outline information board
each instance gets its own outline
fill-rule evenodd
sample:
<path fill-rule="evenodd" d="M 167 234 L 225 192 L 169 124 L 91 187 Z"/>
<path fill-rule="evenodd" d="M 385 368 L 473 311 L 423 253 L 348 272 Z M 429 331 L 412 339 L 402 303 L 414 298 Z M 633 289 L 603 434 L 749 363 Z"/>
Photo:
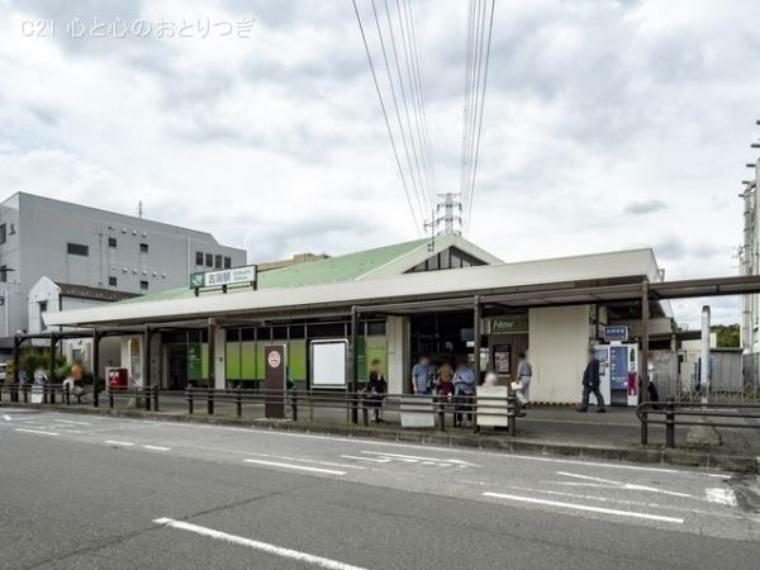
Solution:
<path fill-rule="evenodd" d="M 347 377 L 346 366 L 347 344 L 346 340 L 332 340 L 328 341 L 316 341 L 311 343 L 311 384 L 315 387 L 327 387 L 342 388 L 346 386 Z"/>
<path fill-rule="evenodd" d="M 610 384 L 612 390 L 626 390 L 628 381 L 628 346 L 613 346 L 610 347 Z"/>

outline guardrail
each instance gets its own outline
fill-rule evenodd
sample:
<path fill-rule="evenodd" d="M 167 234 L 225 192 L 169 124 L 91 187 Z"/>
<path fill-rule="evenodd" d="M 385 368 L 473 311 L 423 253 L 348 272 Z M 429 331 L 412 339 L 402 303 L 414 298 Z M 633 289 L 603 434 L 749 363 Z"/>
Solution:
<path fill-rule="evenodd" d="M 706 404 L 694 402 L 684 402 L 671 399 L 664 402 L 644 402 L 637 407 L 636 414 L 641 424 L 641 444 L 645 446 L 648 442 L 648 428 L 650 424 L 665 425 L 666 432 L 665 439 L 665 447 L 670 448 L 675 447 L 675 431 L 677 426 L 710 425 L 708 426 L 741 429 L 760 429 L 760 404 Z M 742 420 L 747 419 L 758 420 L 757 424 L 720 421 L 722 419 Z M 719 420 L 707 423 L 689 418 L 714 418 Z M 663 416 L 663 419 L 653 419 L 649 416 Z"/>
<path fill-rule="evenodd" d="M 0 401 L 3 401 L 3 390 L 7 395 L 10 402 L 30 404 L 55 404 L 59 402 L 66 405 L 91 403 L 95 407 L 99 407 L 99 394 L 93 391 L 81 390 L 71 391 L 68 384 L 48 383 L 40 384 L 16 383 L 14 384 L 0 384 Z M 159 411 L 159 388 L 154 386 L 124 389 L 108 389 L 99 392 L 107 398 L 109 408 L 113 409 L 119 400 L 138 400 L 147 411 Z"/>
<path fill-rule="evenodd" d="M 313 421 L 315 410 L 324 409 L 344 410 L 350 423 L 359 424 L 369 425 L 370 413 L 379 410 L 422 416 L 429 415 L 439 430 L 446 430 L 446 415 L 452 416 L 454 428 L 461 426 L 467 417 L 476 433 L 482 425 L 503 425 L 511 435 L 516 435 L 516 397 L 510 393 L 505 397 L 483 396 L 437 396 L 390 394 L 379 395 L 363 392 L 296 390 L 276 391 L 241 389 L 213 389 L 201 387 L 189 387 L 184 391 L 188 415 L 196 413 L 197 406 L 205 406 L 207 415 L 214 415 L 217 405 L 221 403 L 234 404 L 236 417 L 242 417 L 244 403 L 281 406 L 289 409 L 292 421 L 297 421 L 305 408 L 309 415 L 309 421 Z"/>
<path fill-rule="evenodd" d="M 505 391 L 504 396 L 482 395 L 437 396 L 433 395 L 387 394 L 372 394 L 365 391 L 356 392 L 307 390 L 215 389 L 200 387 L 188 387 L 183 393 L 172 392 L 184 398 L 188 415 L 196 414 L 201 406 L 209 416 L 214 415 L 220 405 L 234 406 L 234 415 L 243 417 L 245 406 L 275 409 L 274 418 L 287 408 L 291 420 L 296 421 L 300 419 L 313 422 L 319 410 L 340 410 L 346 413 L 346 421 L 357 424 L 369 425 L 371 414 L 378 420 L 381 412 L 399 413 L 402 427 L 433 427 L 443 431 L 447 426 L 447 418 L 451 418 L 450 426 L 461 427 L 468 421 L 475 433 L 483 426 L 495 426 L 505 428 L 511 436 L 516 434 L 517 405 L 515 394 Z M 92 405 L 99 408 L 101 398 L 111 410 L 126 401 L 147 411 L 159 411 L 159 397 L 161 390 L 155 386 L 121 389 L 106 389 L 102 391 L 70 391 L 67 385 L 48 383 L 44 384 L 0 384 L 0 402 L 5 391 L 11 402 L 34 404 Z"/>

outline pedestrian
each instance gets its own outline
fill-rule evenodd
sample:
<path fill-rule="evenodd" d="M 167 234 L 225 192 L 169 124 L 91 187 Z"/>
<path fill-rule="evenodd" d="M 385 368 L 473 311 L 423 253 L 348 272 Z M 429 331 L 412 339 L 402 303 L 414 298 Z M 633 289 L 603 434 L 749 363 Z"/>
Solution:
<path fill-rule="evenodd" d="M 368 408 L 372 408 L 374 413 L 374 421 L 380 423 L 385 421 L 381 417 L 381 412 L 382 402 L 387 392 L 387 383 L 382 372 L 380 359 L 374 359 L 371 363 L 371 369 L 368 378 L 368 382 L 365 391 L 365 398 Z"/>
<path fill-rule="evenodd" d="M 454 392 L 453 377 L 454 373 L 452 367 L 448 362 L 444 362 L 438 370 L 436 385 L 437 394 L 444 399 L 449 399 Z"/>
<path fill-rule="evenodd" d="M 414 366 L 412 370 L 412 381 L 413 393 L 419 395 L 427 395 L 431 393 L 436 376 L 436 369 L 428 356 L 424 354 L 420 356 L 419 360 Z"/>
<path fill-rule="evenodd" d="M 523 351 L 518 355 L 517 375 L 517 385 L 516 396 L 518 404 L 518 415 L 522 416 L 526 415 L 523 410 L 529 406 L 530 390 L 530 386 L 532 378 L 532 366 L 528 359 L 527 352 Z"/>
<path fill-rule="evenodd" d="M 595 351 L 592 346 L 588 351 L 588 361 L 584 373 L 582 382 L 583 390 L 582 402 L 576 411 L 585 412 L 588 410 L 590 393 L 595 395 L 597 403 L 597 413 L 602 413 L 606 412 L 603 396 L 600 391 L 600 364 L 596 357 Z"/>
<path fill-rule="evenodd" d="M 461 361 L 458 365 L 452 381 L 455 390 L 454 395 L 457 405 L 459 409 L 467 412 L 467 417 L 465 427 L 472 421 L 472 402 L 475 391 L 476 384 L 474 371 L 465 361 Z"/>

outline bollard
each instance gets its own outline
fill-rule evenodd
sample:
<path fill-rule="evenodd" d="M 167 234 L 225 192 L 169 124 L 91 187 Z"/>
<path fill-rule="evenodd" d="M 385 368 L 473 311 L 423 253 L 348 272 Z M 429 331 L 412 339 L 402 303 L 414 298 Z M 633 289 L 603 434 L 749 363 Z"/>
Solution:
<path fill-rule="evenodd" d="M 188 415 L 192 415 L 194 410 L 192 389 L 189 386 L 186 390 L 186 397 L 188 404 Z"/>
<path fill-rule="evenodd" d="M 156 385 L 153 388 L 153 410 L 156 412 L 160 411 L 159 410 L 159 387 L 160 386 Z"/>
<path fill-rule="evenodd" d="M 214 414 L 214 391 L 208 387 L 207 392 L 207 414 L 210 416 Z"/>
<path fill-rule="evenodd" d="M 666 448 L 675 448 L 675 403 L 673 397 L 667 400 L 665 419 L 666 425 Z"/>
<path fill-rule="evenodd" d="M 640 439 L 641 445 L 648 445 L 648 432 L 647 413 L 642 411 L 641 416 L 641 426 Z"/>
<path fill-rule="evenodd" d="M 508 431 L 510 436 L 516 436 L 516 426 L 515 403 L 515 396 L 508 396 L 507 401 L 508 427 Z"/>
<path fill-rule="evenodd" d="M 239 387 L 236 390 L 236 409 L 237 417 L 240 418 L 242 417 L 242 393 Z"/>

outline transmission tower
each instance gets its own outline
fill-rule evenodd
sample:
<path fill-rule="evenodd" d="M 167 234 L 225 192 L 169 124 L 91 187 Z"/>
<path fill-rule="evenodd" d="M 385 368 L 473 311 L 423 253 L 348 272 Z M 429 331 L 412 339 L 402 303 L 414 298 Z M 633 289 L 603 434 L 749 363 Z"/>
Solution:
<path fill-rule="evenodd" d="M 451 192 L 438 194 L 439 200 L 436 206 L 435 213 L 435 231 L 437 235 L 445 235 L 452 234 L 461 235 L 463 222 L 463 207 L 461 197 L 461 193 L 454 193 Z"/>

